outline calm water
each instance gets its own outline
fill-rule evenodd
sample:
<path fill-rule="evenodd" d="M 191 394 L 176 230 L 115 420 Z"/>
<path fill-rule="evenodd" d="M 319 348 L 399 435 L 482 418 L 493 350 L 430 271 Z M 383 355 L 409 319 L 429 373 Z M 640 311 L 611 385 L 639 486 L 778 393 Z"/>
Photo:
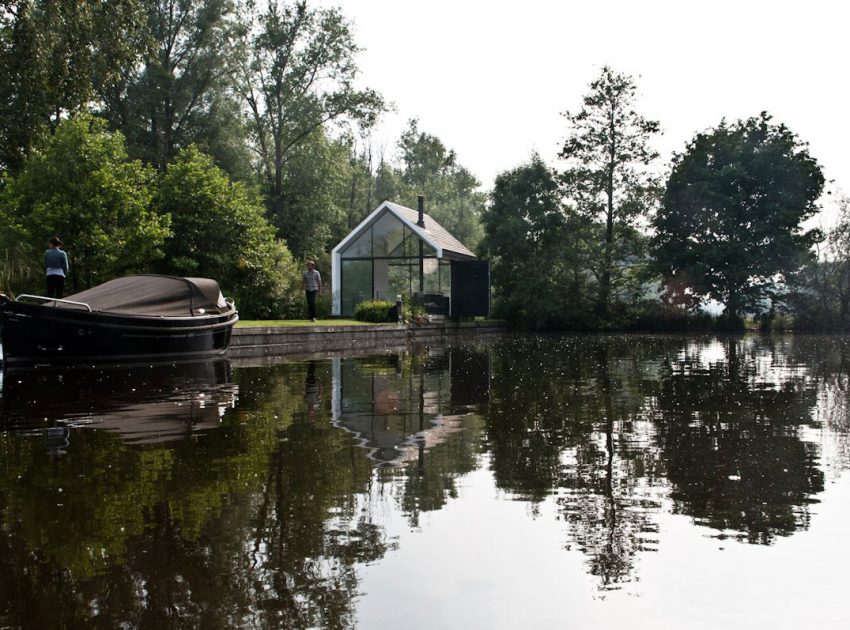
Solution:
<path fill-rule="evenodd" d="M 256 366 L 224 362 L 129 369 L 12 371 L 3 374 L 0 434 L 0 628 L 231 627 L 332 628 L 850 628 L 845 571 L 850 565 L 850 337 L 523 337 L 518 335 L 462 346 L 419 348 L 368 356 L 348 356 Z"/>

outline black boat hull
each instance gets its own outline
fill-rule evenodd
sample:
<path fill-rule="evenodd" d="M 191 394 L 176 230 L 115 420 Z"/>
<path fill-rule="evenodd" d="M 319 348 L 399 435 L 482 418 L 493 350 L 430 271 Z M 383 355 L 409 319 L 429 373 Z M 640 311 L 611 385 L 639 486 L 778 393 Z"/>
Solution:
<path fill-rule="evenodd" d="M 2 299 L 0 303 L 0 328 L 2 332 L 3 356 L 6 365 L 48 363 L 67 363 L 111 361 L 132 361 L 213 356 L 224 354 L 229 346 L 232 328 L 238 319 L 235 310 L 221 314 L 197 317 L 151 317 L 119 315 L 61 308 Z"/>

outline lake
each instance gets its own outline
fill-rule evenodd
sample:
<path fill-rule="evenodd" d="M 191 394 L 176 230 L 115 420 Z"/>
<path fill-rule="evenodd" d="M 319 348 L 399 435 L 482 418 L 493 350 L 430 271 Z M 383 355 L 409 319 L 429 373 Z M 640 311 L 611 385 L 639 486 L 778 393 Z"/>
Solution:
<path fill-rule="evenodd" d="M 850 338 L 829 336 L 547 336 L 505 335 L 451 346 L 417 346 L 386 352 L 290 359 L 85 369 L 12 370 L 2 375 L 0 439 L 0 628 L 191 628 L 748 628 L 850 628 L 843 569 L 850 567 Z"/>

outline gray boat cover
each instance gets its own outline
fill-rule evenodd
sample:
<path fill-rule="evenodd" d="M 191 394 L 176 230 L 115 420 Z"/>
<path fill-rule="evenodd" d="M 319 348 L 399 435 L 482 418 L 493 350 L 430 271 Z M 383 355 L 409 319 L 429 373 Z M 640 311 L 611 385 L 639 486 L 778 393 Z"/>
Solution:
<path fill-rule="evenodd" d="M 112 280 L 87 290 L 65 297 L 66 300 L 88 304 L 93 311 L 153 317 L 160 316 L 196 316 L 225 313 L 230 309 L 222 295 L 218 284 L 215 280 L 204 278 L 185 278 L 157 275 L 134 275 Z M 69 305 L 65 305 L 60 302 L 56 306 L 68 308 L 79 308 Z"/>

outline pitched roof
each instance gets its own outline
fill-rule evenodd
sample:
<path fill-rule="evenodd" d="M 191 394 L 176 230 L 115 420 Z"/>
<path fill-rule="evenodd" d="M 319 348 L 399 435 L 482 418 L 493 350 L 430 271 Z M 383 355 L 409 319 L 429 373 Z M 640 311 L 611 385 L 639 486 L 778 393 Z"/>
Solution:
<path fill-rule="evenodd" d="M 392 202 L 384 202 L 381 207 L 387 207 L 407 222 L 409 226 L 423 239 L 434 244 L 444 251 L 475 259 L 476 255 L 465 246 L 428 214 L 424 214 L 424 228 L 417 225 L 418 217 L 418 211 Z"/>

